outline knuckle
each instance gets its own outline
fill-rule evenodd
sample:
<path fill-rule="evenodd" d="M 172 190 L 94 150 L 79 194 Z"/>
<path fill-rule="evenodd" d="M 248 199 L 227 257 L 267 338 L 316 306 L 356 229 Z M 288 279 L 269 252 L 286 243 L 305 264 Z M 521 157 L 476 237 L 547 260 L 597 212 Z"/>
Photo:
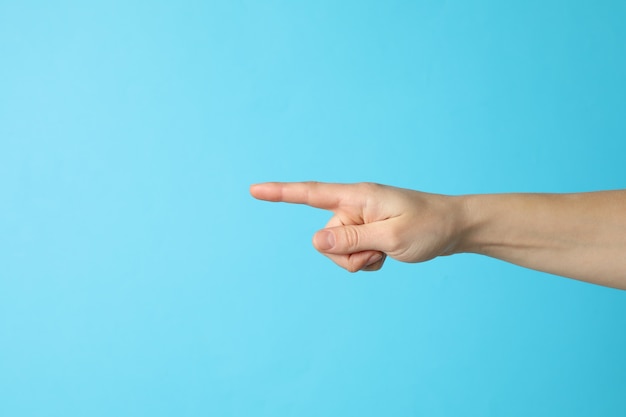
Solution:
<path fill-rule="evenodd" d="M 319 183 L 320 182 L 314 181 L 306 181 L 305 184 L 307 185 L 305 193 L 305 198 L 308 202 L 311 198 L 312 194 L 317 187 L 318 189 Z"/>
<path fill-rule="evenodd" d="M 359 246 L 359 234 L 355 227 L 344 227 L 343 230 L 344 244 L 345 242 L 346 249 L 350 250 L 355 248 Z"/>
<path fill-rule="evenodd" d="M 368 194 L 376 191 L 381 187 L 380 184 L 375 183 L 371 182 L 362 182 L 358 184 L 358 185 L 362 192 Z"/>
<path fill-rule="evenodd" d="M 327 255 L 336 265 L 342 268 L 351 273 L 359 271 L 359 265 L 354 261 L 353 256 L 347 255 Z"/>
<path fill-rule="evenodd" d="M 354 261 L 350 260 L 346 266 L 347 267 L 345 267 L 348 272 L 354 273 L 358 272 L 360 268 L 359 267 Z"/>

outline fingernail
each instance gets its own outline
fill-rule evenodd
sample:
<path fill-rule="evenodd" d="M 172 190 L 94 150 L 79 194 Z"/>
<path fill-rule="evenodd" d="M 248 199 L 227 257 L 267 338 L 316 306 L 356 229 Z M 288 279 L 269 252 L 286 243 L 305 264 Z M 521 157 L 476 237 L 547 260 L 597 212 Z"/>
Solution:
<path fill-rule="evenodd" d="M 319 231 L 316 236 L 316 245 L 319 250 L 327 250 L 332 249 L 335 245 L 335 238 L 333 233 L 329 231 Z"/>
<path fill-rule="evenodd" d="M 365 266 L 366 267 L 370 266 L 375 263 L 380 261 L 383 257 L 384 256 L 380 253 L 376 253 L 369 258 Z"/>

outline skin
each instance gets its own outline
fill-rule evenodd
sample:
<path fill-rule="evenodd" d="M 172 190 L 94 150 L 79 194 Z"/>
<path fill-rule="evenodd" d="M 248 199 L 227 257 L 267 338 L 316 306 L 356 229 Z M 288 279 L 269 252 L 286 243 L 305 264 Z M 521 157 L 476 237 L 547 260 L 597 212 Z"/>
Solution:
<path fill-rule="evenodd" d="M 403 262 L 423 262 L 439 256 L 446 256 L 458 253 L 474 253 L 489 256 L 532 269 L 615 288 L 626 289 L 626 190 L 568 194 L 493 194 L 454 196 L 439 195 L 371 183 L 341 184 L 310 182 L 293 183 L 267 183 L 251 185 L 250 192 L 255 198 L 268 201 L 301 204 L 334 212 L 326 227 L 314 234 L 313 244 L 317 250 L 348 271 L 374 271 L 381 268 L 387 256 Z"/>

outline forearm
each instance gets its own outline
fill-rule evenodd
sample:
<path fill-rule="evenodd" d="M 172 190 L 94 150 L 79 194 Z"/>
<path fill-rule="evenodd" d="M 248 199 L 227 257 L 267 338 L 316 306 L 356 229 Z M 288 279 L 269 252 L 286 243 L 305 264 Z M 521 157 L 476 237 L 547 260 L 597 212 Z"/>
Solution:
<path fill-rule="evenodd" d="M 464 211 L 465 223 L 456 252 L 468 252 L 486 255 L 526 267 L 576 279 L 619 288 L 626 289 L 626 190 L 573 194 L 521 194 L 477 195 L 460 197 Z"/>

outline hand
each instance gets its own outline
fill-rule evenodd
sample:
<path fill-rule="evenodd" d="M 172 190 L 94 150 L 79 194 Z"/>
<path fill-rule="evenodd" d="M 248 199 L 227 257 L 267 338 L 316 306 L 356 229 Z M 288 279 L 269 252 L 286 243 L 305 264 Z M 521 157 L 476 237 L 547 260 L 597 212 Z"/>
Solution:
<path fill-rule="evenodd" d="M 370 183 L 344 184 L 302 182 L 298 183 L 267 183 L 252 185 L 250 191 L 255 198 L 268 201 L 303 204 L 332 211 L 334 215 L 325 227 L 314 235 L 313 244 L 317 250 L 350 272 L 365 270 L 373 271 L 381 268 L 386 256 L 405 262 L 422 262 L 441 255 L 453 254 L 460 238 L 463 204 L 454 197 L 427 193 Z"/>

